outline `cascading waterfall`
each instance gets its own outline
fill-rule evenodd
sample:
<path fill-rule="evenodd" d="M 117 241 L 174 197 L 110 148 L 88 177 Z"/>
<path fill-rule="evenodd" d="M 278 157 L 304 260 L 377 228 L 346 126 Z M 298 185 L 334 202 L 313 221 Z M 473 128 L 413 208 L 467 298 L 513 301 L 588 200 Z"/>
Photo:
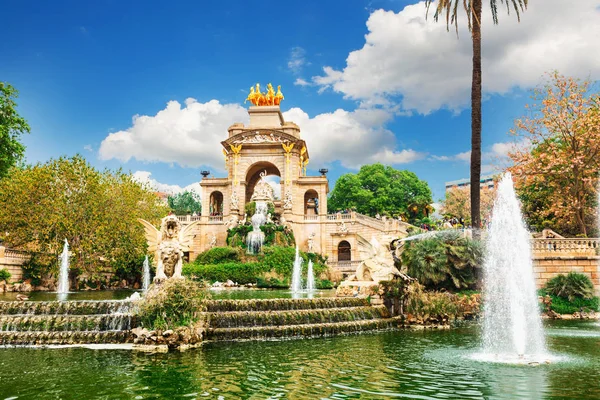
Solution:
<path fill-rule="evenodd" d="M 267 202 L 263 201 L 256 201 L 256 207 L 255 214 L 252 216 L 251 221 L 253 229 L 252 231 L 248 233 L 246 241 L 247 247 L 247 252 L 250 254 L 255 254 L 259 253 L 263 245 L 265 236 L 260 227 L 266 223 L 267 219 L 267 211 L 268 209 Z"/>
<path fill-rule="evenodd" d="M 491 224 L 486 245 L 486 258 L 484 264 L 484 309 L 483 332 L 483 353 L 476 357 L 487 361 L 520 363 L 547 361 L 548 357 L 538 303 L 533 271 L 530 237 L 523 220 L 519 203 L 514 190 L 511 173 L 506 173 L 498 185 Z"/>
<path fill-rule="evenodd" d="M 295 258 L 293 267 L 292 278 L 291 289 L 293 293 L 300 293 L 302 290 L 302 278 L 301 273 L 303 260 L 300 256 L 298 247 L 296 247 Z"/>
<path fill-rule="evenodd" d="M 66 296 L 69 291 L 69 247 L 67 239 L 65 239 L 64 244 L 63 251 L 60 257 L 61 261 L 58 279 L 58 285 L 57 292 L 60 300 L 65 300 Z"/>
<path fill-rule="evenodd" d="M 313 264 L 312 260 L 309 260 L 308 264 L 307 279 L 307 288 L 306 286 L 307 291 L 311 292 L 315 290 L 316 290 L 315 279 L 313 269 Z"/>
<path fill-rule="evenodd" d="M 148 256 L 146 254 L 146 256 L 143 263 L 143 270 L 142 289 L 145 291 L 147 291 L 149 287 L 150 283 L 150 272 Z"/>

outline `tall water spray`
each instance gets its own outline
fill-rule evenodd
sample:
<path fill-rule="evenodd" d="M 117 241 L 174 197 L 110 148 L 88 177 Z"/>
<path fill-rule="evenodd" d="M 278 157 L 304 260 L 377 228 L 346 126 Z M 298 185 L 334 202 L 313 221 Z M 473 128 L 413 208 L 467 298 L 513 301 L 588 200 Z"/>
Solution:
<path fill-rule="evenodd" d="M 308 264 L 307 273 L 307 281 L 306 290 L 310 292 L 314 291 L 316 289 L 315 284 L 315 279 L 313 269 L 313 264 L 312 260 L 309 260 Z"/>
<path fill-rule="evenodd" d="M 60 257 L 61 261 L 58 278 L 58 285 L 57 292 L 59 295 L 59 299 L 64 299 L 69 291 L 69 247 L 67 239 L 65 239 L 64 244 L 63 251 Z"/>
<path fill-rule="evenodd" d="M 150 272 L 148 256 L 146 254 L 143 264 L 143 270 L 142 289 L 145 291 L 147 291 L 149 287 L 150 283 Z"/>
<path fill-rule="evenodd" d="M 535 360 L 546 359 L 545 341 L 538 303 L 534 278 L 530 238 L 522 217 L 519 203 L 514 190 L 511 173 L 506 173 L 498 185 L 491 223 L 486 244 L 486 258 L 484 264 L 484 309 L 483 332 L 483 355 L 493 361 L 521 362 L 518 360 Z"/>
<path fill-rule="evenodd" d="M 266 223 L 267 219 L 268 204 L 264 201 L 256 201 L 256 207 L 255 214 L 251 217 L 251 221 L 253 229 L 252 231 L 248 233 L 246 241 L 247 247 L 247 252 L 250 254 L 255 254 L 259 253 L 263 245 L 265 236 L 260 227 Z"/>
<path fill-rule="evenodd" d="M 292 278 L 291 289 L 293 293 L 298 293 L 302 291 L 302 275 L 301 277 L 302 263 L 303 261 L 299 254 L 299 249 L 297 246 L 296 249 L 295 258 L 293 267 Z"/>

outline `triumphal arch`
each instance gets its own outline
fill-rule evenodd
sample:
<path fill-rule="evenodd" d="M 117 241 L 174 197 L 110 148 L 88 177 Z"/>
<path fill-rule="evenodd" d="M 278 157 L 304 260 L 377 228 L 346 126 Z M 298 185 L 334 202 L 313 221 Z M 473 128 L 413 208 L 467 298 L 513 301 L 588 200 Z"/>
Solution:
<path fill-rule="evenodd" d="M 221 143 L 227 175 L 221 178 L 211 177 L 206 171 L 200 183 L 202 194 L 202 213 L 200 217 L 178 216 L 183 224 L 195 222 L 195 234 L 189 255 L 191 260 L 201 252 L 215 246 L 226 246 L 227 229 L 245 222 L 252 215 L 246 215 L 245 205 L 251 201 L 255 186 L 265 176 L 277 177 L 280 195 L 274 201 L 275 215 L 279 216 L 278 223 L 287 224 L 293 231 L 300 250 L 321 253 L 329 256 L 329 262 L 333 265 L 340 263 L 353 272 L 361 257 L 358 249 L 360 240 L 370 240 L 373 235 L 387 234 L 406 235 L 407 224 L 396 220 L 380 220 L 352 212 L 327 214 L 327 197 L 329 187 L 325 169 L 319 176 L 307 176 L 307 167 L 310 161 L 309 143 L 302 139 L 300 127 L 293 122 L 284 120 L 280 107 L 283 96 L 279 86 L 276 92 L 269 83 L 267 93 L 261 93 L 258 83 L 256 88 L 252 87 L 247 99 L 252 105 L 248 108 L 249 124 L 235 123 L 228 128 L 227 135 Z"/>

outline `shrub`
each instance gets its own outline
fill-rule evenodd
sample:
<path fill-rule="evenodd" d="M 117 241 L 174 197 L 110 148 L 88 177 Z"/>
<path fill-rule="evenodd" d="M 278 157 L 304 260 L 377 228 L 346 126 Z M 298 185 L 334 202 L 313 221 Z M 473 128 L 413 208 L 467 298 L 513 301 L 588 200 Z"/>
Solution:
<path fill-rule="evenodd" d="M 33 253 L 27 263 L 22 266 L 23 276 L 23 280 L 29 280 L 33 286 L 40 286 L 43 280 L 48 276 L 51 271 L 53 266 L 56 266 L 56 260 L 51 256 L 37 253 Z"/>
<path fill-rule="evenodd" d="M 408 241 L 402 254 L 402 264 L 407 267 L 408 274 L 430 289 L 442 289 L 457 290 L 474 288 L 476 281 L 476 274 L 482 262 L 483 255 L 482 246 L 478 242 L 463 237 L 457 232 L 441 236 L 420 240 Z"/>
<path fill-rule="evenodd" d="M 196 264 L 185 264 L 183 270 L 183 274 L 195 280 L 213 282 L 218 281 L 223 282 L 231 280 L 239 284 L 256 283 L 258 279 L 264 271 L 264 267 L 257 263 L 228 262 L 230 263 L 200 265 Z"/>
<path fill-rule="evenodd" d="M 334 285 L 332 281 L 325 279 L 317 279 L 316 281 L 316 285 L 317 289 L 330 289 L 334 288 Z"/>
<path fill-rule="evenodd" d="M 238 249 L 230 247 L 215 247 L 198 255 L 198 256 L 194 262 L 196 264 L 216 264 L 220 263 L 236 261 L 240 261 L 240 255 Z"/>
<path fill-rule="evenodd" d="M 259 277 L 258 279 L 257 277 L 257 287 L 262 288 L 280 288 L 285 289 L 290 287 L 290 282 L 287 278 L 281 279 L 281 280 L 274 277 L 266 278 Z"/>
<path fill-rule="evenodd" d="M 586 275 L 574 272 L 571 272 L 566 275 L 562 274 L 556 276 L 548 281 L 545 287 L 548 294 L 566 299 L 572 302 L 576 299 L 592 299 L 594 296 L 594 288 L 591 279 Z"/>
<path fill-rule="evenodd" d="M 204 311 L 204 300 L 209 298 L 210 294 L 204 285 L 185 279 L 168 279 L 159 286 L 153 285 L 148 291 L 144 300 L 138 309 L 137 313 L 143 326 L 150 329 L 172 329 L 182 326 L 188 326 L 192 323 L 198 320 L 200 311 Z"/>
<path fill-rule="evenodd" d="M 9 271 L 5 269 L 0 269 L 0 282 L 4 281 L 8 282 L 9 278 L 10 280 L 11 275 Z"/>

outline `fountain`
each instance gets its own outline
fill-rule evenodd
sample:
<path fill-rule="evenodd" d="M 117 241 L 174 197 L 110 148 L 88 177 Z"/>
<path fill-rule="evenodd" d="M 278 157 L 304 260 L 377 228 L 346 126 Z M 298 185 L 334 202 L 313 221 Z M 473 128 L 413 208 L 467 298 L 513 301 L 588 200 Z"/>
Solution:
<path fill-rule="evenodd" d="M 528 363 L 548 360 L 534 279 L 529 233 L 526 228 L 520 212 L 520 206 L 513 187 L 512 176 L 506 172 L 498 186 L 491 224 L 488 234 L 484 267 L 484 309 L 483 332 L 483 352 L 476 357 L 487 361 L 517 363 Z"/>
<path fill-rule="evenodd" d="M 63 251 L 60 257 L 61 261 L 58 279 L 58 286 L 57 291 L 59 300 L 66 300 L 67 295 L 69 291 L 69 247 L 67 239 L 65 239 L 64 244 Z"/>
<path fill-rule="evenodd" d="M 143 291 L 147 291 L 150 284 L 150 271 L 148 257 L 146 254 L 143 264 L 143 268 L 142 287 Z"/>
<path fill-rule="evenodd" d="M 260 227 L 266 223 L 267 219 L 267 203 L 264 201 L 256 201 L 256 207 L 255 214 L 252 216 L 251 221 L 253 229 L 252 231 L 248 233 L 246 241 L 247 247 L 247 252 L 250 254 L 258 254 L 263 246 L 265 236 Z"/>
<path fill-rule="evenodd" d="M 295 258 L 293 267 L 292 278 L 291 289 L 292 293 L 300 293 L 302 290 L 302 276 L 301 278 L 302 263 L 303 261 L 299 254 L 299 249 L 297 246 L 296 249 Z"/>
<path fill-rule="evenodd" d="M 312 260 L 309 260 L 308 264 L 307 279 L 307 284 L 306 289 L 309 293 L 316 290 L 315 279 L 313 269 L 313 264 Z"/>

